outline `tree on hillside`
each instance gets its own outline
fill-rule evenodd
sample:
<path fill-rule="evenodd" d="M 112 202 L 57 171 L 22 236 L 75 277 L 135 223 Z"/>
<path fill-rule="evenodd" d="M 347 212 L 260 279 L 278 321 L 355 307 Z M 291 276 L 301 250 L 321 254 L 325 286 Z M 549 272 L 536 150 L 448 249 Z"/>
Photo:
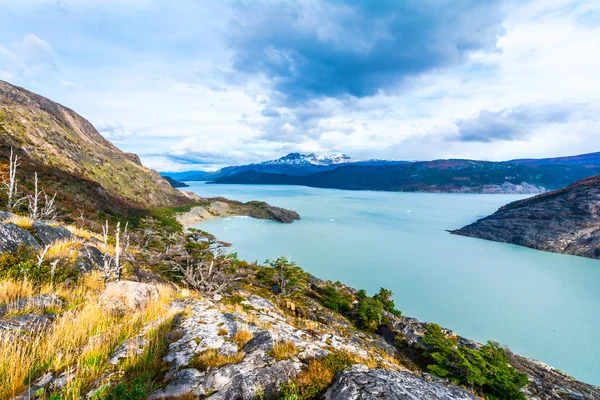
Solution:
<path fill-rule="evenodd" d="M 16 177 L 16 173 L 19 166 L 19 157 L 14 152 L 12 147 L 11 147 L 9 163 L 8 179 L 5 179 L 3 183 L 6 188 L 7 194 L 7 208 L 10 210 L 16 207 L 23 199 L 17 199 L 18 185 Z"/>

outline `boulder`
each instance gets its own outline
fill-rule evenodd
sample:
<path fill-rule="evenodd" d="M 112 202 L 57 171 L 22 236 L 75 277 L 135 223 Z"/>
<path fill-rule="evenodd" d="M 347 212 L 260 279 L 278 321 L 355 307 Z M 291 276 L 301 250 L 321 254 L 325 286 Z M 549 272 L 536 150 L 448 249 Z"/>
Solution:
<path fill-rule="evenodd" d="M 34 226 L 35 230 L 35 234 L 42 246 L 50 245 L 55 242 L 59 240 L 69 239 L 74 236 L 65 228 L 60 226 L 56 226 L 48 225 L 38 221 L 35 221 Z"/>
<path fill-rule="evenodd" d="M 370 370 L 365 365 L 354 365 L 350 370 L 339 373 L 331 386 L 324 395 L 324 400 L 376 400 L 380 399 L 409 400 L 419 399 L 424 400 L 477 400 L 476 396 L 461 388 L 442 382 L 431 382 L 410 372 L 379 369 Z"/>
<path fill-rule="evenodd" d="M 4 224 L 0 223 L 0 253 L 9 252 L 15 253 L 21 244 L 38 250 L 41 248 L 39 244 L 31 233 L 13 224 Z"/>
<path fill-rule="evenodd" d="M 31 308 L 41 309 L 42 311 L 47 308 L 54 307 L 61 308 L 63 307 L 63 303 L 57 295 L 53 294 L 45 294 L 33 297 L 24 298 L 6 305 L 0 305 L 0 317 L 10 311 L 22 311 Z"/>
<path fill-rule="evenodd" d="M 85 244 L 79 249 L 79 253 L 76 261 L 76 265 L 79 270 L 83 272 L 89 272 L 93 270 L 98 270 L 103 267 L 104 259 L 103 253 L 96 247 Z"/>
<path fill-rule="evenodd" d="M 159 295 L 157 286 L 138 282 L 128 281 L 109 282 L 99 299 L 100 304 L 108 311 L 115 314 L 122 315 L 129 311 L 134 311 L 146 308 L 150 302 L 157 300 Z"/>
<path fill-rule="evenodd" d="M 7 335 L 16 334 L 19 336 L 26 334 L 34 333 L 49 327 L 54 320 L 54 315 L 42 314 L 25 314 L 27 315 L 22 315 L 11 318 L 4 319 L 0 319 L 0 340 Z"/>

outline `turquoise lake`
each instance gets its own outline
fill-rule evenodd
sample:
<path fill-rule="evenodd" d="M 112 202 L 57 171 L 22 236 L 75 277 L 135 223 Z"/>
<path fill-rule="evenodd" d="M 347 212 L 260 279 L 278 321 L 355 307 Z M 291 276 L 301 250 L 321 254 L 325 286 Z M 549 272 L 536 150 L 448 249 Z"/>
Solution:
<path fill-rule="evenodd" d="M 224 218 L 206 221 L 200 227 L 233 244 L 232 248 L 242 259 L 263 261 L 281 256 L 289 257 L 307 271 L 322 279 L 337 280 L 356 288 L 364 288 L 372 294 L 381 287 L 392 289 L 397 307 L 406 315 L 441 324 L 462 336 L 480 341 L 493 340 L 506 345 L 519 354 L 540 360 L 589 383 L 600 385 L 600 261 L 537 251 L 522 247 L 451 235 L 446 230 L 459 228 L 493 212 L 501 206 L 526 196 L 507 195 L 437 194 L 346 191 L 291 186 L 219 185 L 189 182 L 191 191 L 205 197 L 221 196 L 242 201 L 259 200 L 298 211 L 302 219 L 290 225 L 241 217 Z"/>

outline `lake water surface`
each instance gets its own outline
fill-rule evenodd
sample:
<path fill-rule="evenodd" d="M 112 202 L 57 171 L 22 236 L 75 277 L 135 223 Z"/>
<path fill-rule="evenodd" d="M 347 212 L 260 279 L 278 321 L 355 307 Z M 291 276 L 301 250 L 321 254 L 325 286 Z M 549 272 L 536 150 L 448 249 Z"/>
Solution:
<path fill-rule="evenodd" d="M 436 194 L 345 191 L 292 186 L 221 185 L 188 182 L 191 187 L 187 189 L 205 197 L 222 196 L 242 201 L 263 200 L 273 205 L 296 210 L 303 219 L 289 225 L 240 217 L 225 218 L 206 221 L 200 227 L 233 244 L 233 249 L 242 259 L 263 261 L 286 255 L 305 270 L 322 279 L 338 280 L 357 289 L 365 288 L 371 295 L 382 286 L 392 290 L 397 307 L 406 315 L 438 323 L 465 337 L 480 341 L 493 340 L 507 345 L 517 353 L 543 361 L 589 383 L 600 385 L 600 261 L 537 251 L 516 246 L 451 235 L 445 230 L 459 228 L 495 211 L 500 206 L 525 196 L 507 195 Z"/>

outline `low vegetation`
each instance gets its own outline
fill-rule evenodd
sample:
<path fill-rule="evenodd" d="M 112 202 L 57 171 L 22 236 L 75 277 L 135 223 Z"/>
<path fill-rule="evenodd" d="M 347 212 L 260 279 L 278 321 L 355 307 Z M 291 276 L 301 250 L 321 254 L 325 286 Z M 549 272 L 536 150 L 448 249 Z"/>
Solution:
<path fill-rule="evenodd" d="M 287 383 L 283 386 L 277 398 L 279 400 L 307 400 L 320 399 L 326 390 L 331 384 L 336 374 L 346 369 L 353 364 L 364 361 L 349 353 L 345 352 L 334 352 L 321 359 L 315 359 L 311 360 L 303 371 L 298 376 Z"/>
<path fill-rule="evenodd" d="M 296 345 L 293 341 L 286 340 L 284 341 L 274 342 L 272 349 L 268 354 L 273 357 L 279 361 L 282 360 L 288 359 L 296 355 L 298 352 Z"/>
<path fill-rule="evenodd" d="M 456 383 L 476 390 L 484 394 L 488 399 L 526 399 L 520 390 L 528 381 L 526 376 L 509 365 L 508 358 L 505 351 L 497 345 L 490 342 L 477 350 L 458 345 L 456 338 L 448 337 L 437 324 L 430 324 L 427 328 L 423 339 L 424 343 L 429 349 L 425 355 L 429 363 L 427 367 L 430 372 L 440 377 L 449 379 Z"/>
<path fill-rule="evenodd" d="M 50 330 L 33 338 L 6 340 L 0 341 L 0 398 L 9 398 L 25 390 L 25 384 L 43 372 L 50 371 L 57 375 L 76 365 L 74 377 L 63 393 L 66 398 L 78 398 L 84 395 L 94 381 L 106 367 L 108 357 L 123 340 L 136 334 L 144 324 L 157 319 L 165 314 L 166 305 L 174 296 L 173 289 L 161 285 L 159 301 L 150 305 L 146 310 L 123 318 L 105 312 L 96 301 L 102 287 L 98 275 L 86 275 L 74 286 L 67 283 L 54 286 L 48 285 L 42 287 L 43 291 L 57 294 L 65 300 L 67 311 L 55 322 Z M 25 280 L 13 281 L 5 281 L 1 282 L 0 287 L 9 287 L 13 297 L 40 293 L 32 292 L 30 281 Z"/>
<path fill-rule="evenodd" d="M 241 362 L 245 354 L 243 352 L 239 352 L 232 354 L 223 354 L 219 353 L 217 349 L 208 349 L 203 352 L 194 358 L 192 365 L 200 371 L 204 371 L 208 370 L 212 368 L 217 368 L 228 364 L 232 364 Z"/>

